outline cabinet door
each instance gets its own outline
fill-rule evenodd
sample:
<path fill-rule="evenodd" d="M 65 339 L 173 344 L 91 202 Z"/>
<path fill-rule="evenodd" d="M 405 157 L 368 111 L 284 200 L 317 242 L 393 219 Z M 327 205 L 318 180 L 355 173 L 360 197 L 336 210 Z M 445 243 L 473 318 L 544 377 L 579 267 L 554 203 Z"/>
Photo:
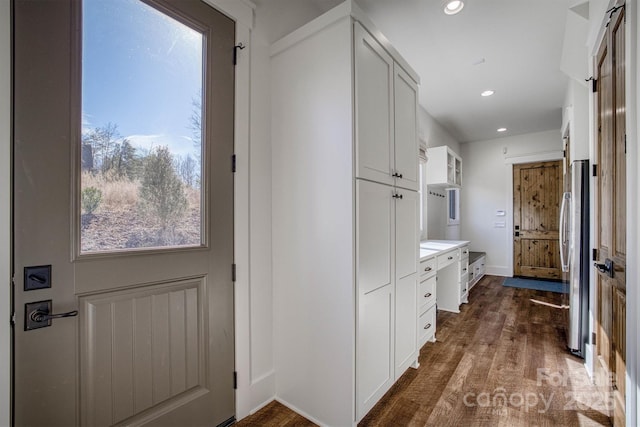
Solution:
<path fill-rule="evenodd" d="M 395 63 L 394 80 L 394 128 L 395 134 L 394 143 L 396 184 L 394 185 L 418 191 L 418 151 L 417 120 L 418 90 L 417 85 L 411 78 L 399 65 Z"/>
<path fill-rule="evenodd" d="M 394 381 L 393 358 L 393 343 L 394 329 L 393 318 L 394 304 L 393 285 L 389 285 L 359 296 L 357 346 L 356 350 L 357 394 L 357 419 L 360 420 L 377 402 L 391 386 Z"/>
<path fill-rule="evenodd" d="M 393 184 L 392 170 L 394 162 L 393 157 L 393 60 L 375 39 L 363 28 L 356 22 L 354 28 L 355 66 L 356 147 L 356 169 L 357 177 L 368 179 L 387 184 Z"/>
<path fill-rule="evenodd" d="M 357 180 L 357 233 L 356 237 L 357 243 L 358 294 L 363 295 L 392 283 L 394 267 L 392 263 L 393 245 L 393 230 L 394 210 L 393 187 L 362 180 Z"/>
<path fill-rule="evenodd" d="M 357 302 L 356 381 L 357 416 L 358 420 L 367 413 L 390 387 L 394 380 L 393 360 L 394 328 L 394 313 L 393 260 L 394 248 L 393 233 L 394 209 L 393 188 L 385 185 L 357 179 L 356 189 L 357 193 L 357 237 L 356 255 L 357 263 Z"/>
<path fill-rule="evenodd" d="M 395 360 L 395 374 L 397 379 L 417 358 L 417 320 L 418 316 L 417 307 L 419 242 L 418 237 L 418 223 L 419 199 L 417 191 L 398 190 L 395 205 L 396 216 L 395 227 L 395 280 L 396 313 Z"/>

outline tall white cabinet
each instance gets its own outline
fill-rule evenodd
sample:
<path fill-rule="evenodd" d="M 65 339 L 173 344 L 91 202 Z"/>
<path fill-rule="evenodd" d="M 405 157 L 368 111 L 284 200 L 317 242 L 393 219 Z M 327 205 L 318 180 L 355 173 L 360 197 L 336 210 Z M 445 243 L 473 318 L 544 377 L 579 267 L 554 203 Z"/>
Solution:
<path fill-rule="evenodd" d="M 272 45 L 273 274 L 274 292 L 274 359 L 277 399 L 321 425 L 356 425 L 409 366 L 417 367 L 418 256 L 418 206 L 417 75 L 352 1 L 347 1 Z"/>

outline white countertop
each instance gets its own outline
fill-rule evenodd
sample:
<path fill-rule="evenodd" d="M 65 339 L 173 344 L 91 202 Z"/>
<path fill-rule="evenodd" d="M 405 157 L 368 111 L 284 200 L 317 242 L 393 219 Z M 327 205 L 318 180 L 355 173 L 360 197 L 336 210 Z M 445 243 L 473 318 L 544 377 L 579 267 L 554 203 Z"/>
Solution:
<path fill-rule="evenodd" d="M 466 241 L 442 240 L 428 240 L 420 242 L 420 261 L 446 252 L 466 245 L 470 243 L 470 241 Z"/>

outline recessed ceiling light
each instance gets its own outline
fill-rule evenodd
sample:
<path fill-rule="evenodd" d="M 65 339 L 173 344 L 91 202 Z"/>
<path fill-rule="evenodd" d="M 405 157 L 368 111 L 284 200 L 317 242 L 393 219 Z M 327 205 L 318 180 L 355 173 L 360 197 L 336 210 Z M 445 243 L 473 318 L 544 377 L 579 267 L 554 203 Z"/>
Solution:
<path fill-rule="evenodd" d="M 486 90 L 481 93 L 481 96 L 486 97 L 493 95 L 495 92 L 492 90 Z"/>
<path fill-rule="evenodd" d="M 460 0 L 450 0 L 446 2 L 444 9 L 445 14 L 449 15 L 453 15 L 458 13 L 462 10 L 464 6 L 464 2 Z"/>
<path fill-rule="evenodd" d="M 507 131 L 507 128 L 501 127 L 503 128 L 499 128 L 498 127 L 497 132 L 503 132 Z"/>

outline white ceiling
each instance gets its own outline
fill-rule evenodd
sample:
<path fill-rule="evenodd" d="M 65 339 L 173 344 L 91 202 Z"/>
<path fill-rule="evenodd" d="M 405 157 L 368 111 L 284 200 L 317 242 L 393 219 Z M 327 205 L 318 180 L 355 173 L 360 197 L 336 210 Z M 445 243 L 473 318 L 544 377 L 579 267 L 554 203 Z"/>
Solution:
<path fill-rule="evenodd" d="M 561 114 L 568 78 L 560 69 L 565 26 L 568 9 L 567 0 L 466 0 L 464 9 L 457 15 L 450 16 L 443 14 L 443 0 L 355 0 L 421 77 L 420 104 L 461 143 L 561 128 Z M 320 9 L 326 10 L 340 3 L 340 0 L 298 0 L 310 1 Z M 479 94 L 486 89 L 495 90 L 494 96 L 484 98 Z M 496 133 L 498 127 L 506 127 L 508 132 Z"/>

